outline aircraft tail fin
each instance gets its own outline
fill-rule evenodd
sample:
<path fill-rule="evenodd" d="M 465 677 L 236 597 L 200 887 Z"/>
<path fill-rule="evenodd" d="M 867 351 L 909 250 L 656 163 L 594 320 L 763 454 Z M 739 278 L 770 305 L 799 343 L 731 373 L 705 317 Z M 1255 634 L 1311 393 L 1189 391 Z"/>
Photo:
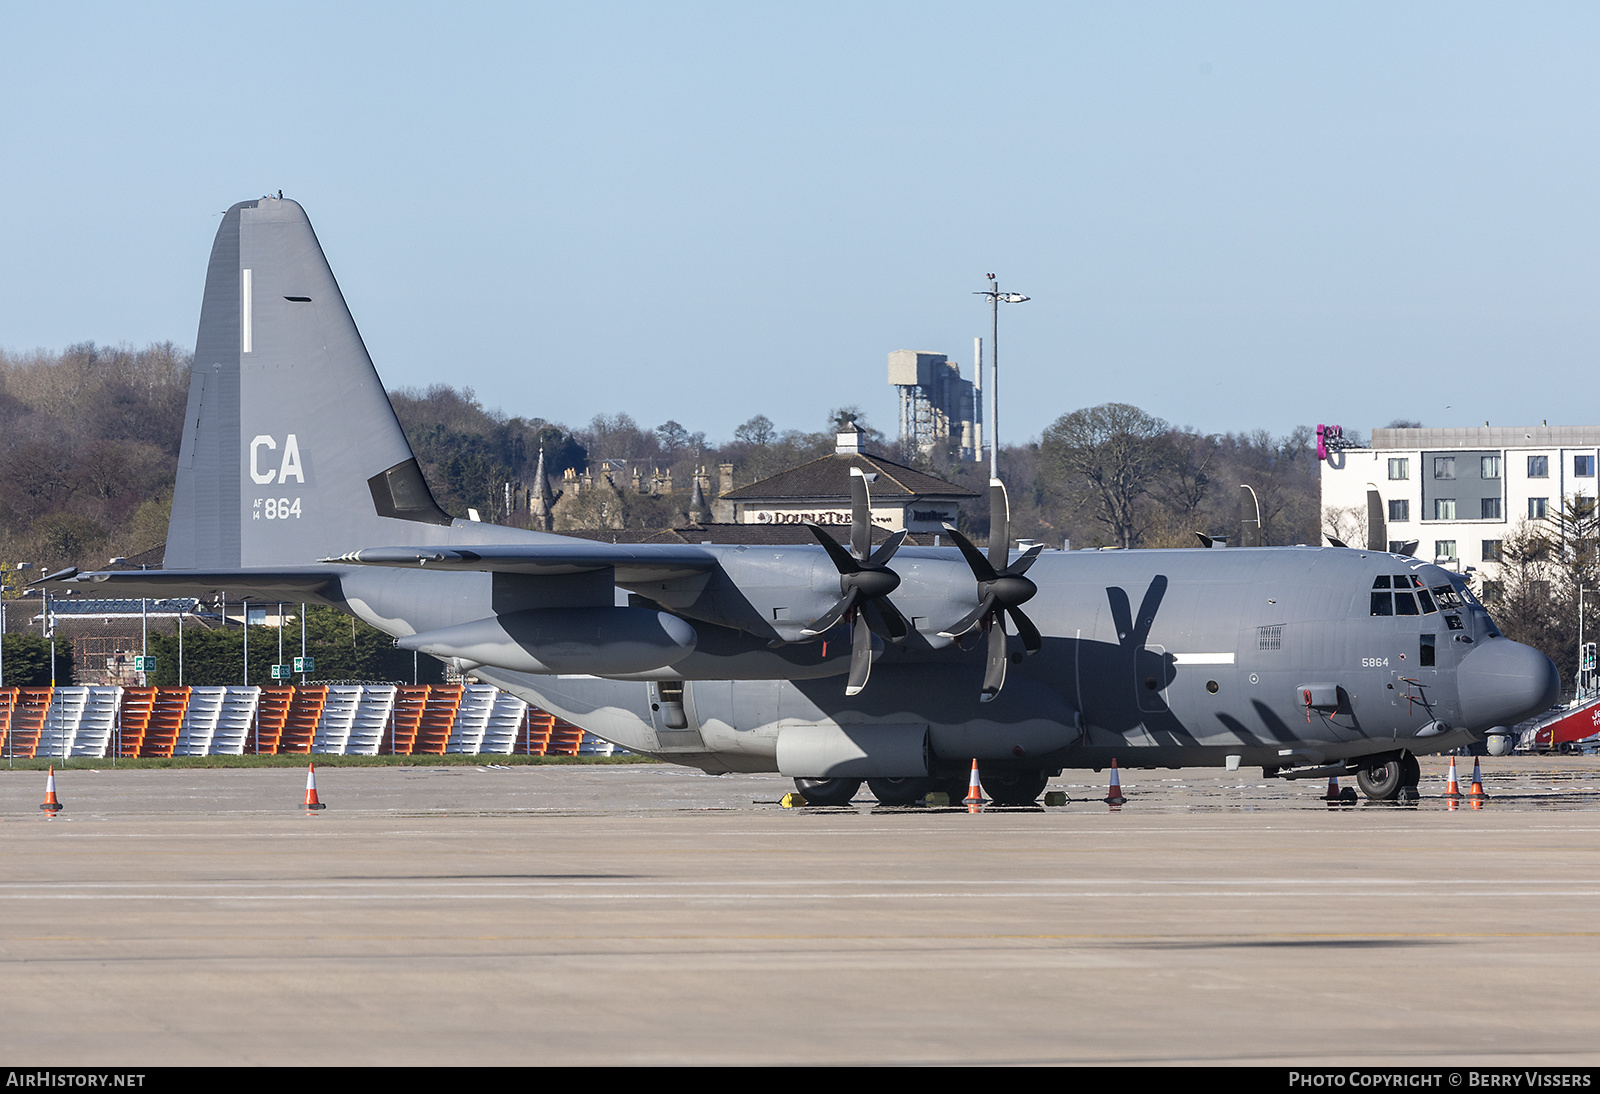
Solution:
<path fill-rule="evenodd" d="M 445 543 L 451 519 L 439 507 L 428 488 L 305 212 L 292 200 L 269 197 L 234 205 L 224 216 L 211 251 L 184 425 L 165 567 L 212 570 L 301 564 L 379 543 Z"/>

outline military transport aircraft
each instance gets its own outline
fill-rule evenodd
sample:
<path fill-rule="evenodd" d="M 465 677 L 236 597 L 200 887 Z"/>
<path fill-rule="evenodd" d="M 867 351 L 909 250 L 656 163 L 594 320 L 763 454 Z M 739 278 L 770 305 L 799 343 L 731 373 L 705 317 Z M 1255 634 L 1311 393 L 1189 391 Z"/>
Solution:
<path fill-rule="evenodd" d="M 864 778 L 882 803 L 912 803 L 931 789 L 961 785 L 974 758 L 991 800 L 1030 803 L 1061 768 L 1253 766 L 1285 778 L 1353 774 L 1371 799 L 1393 799 L 1418 783 L 1417 756 L 1475 743 L 1553 702 L 1559 678 L 1546 656 L 1503 637 L 1458 575 L 1406 556 L 1346 547 L 1011 552 L 1003 487 L 992 483 L 996 520 L 987 555 L 952 530 L 953 548 L 904 547 L 901 535 L 870 551 L 867 480 L 857 477 L 849 547 L 815 527 L 818 546 L 613 545 L 452 518 L 440 510 L 423 478 L 306 215 L 295 201 L 269 197 L 232 206 L 216 235 L 206 280 L 163 571 L 61 572 L 43 580 L 50 590 L 137 597 L 188 594 L 333 604 L 396 637 L 400 646 L 459 661 L 476 675 L 626 748 L 715 773 L 776 771 L 792 777 L 811 804 L 848 802 Z"/>

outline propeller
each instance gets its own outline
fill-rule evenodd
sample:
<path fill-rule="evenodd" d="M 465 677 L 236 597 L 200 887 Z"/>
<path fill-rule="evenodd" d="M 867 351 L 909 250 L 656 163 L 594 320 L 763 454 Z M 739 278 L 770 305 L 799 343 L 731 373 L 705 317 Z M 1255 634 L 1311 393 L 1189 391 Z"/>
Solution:
<path fill-rule="evenodd" d="M 1004 685 L 1008 655 L 1004 616 L 1009 615 L 1029 655 L 1042 649 L 1042 639 L 1037 628 L 1018 607 L 1036 595 L 1037 586 L 1024 575 L 1044 548 L 1036 544 L 1009 566 L 1009 506 L 1005 488 L 999 479 L 992 479 L 990 486 L 991 532 L 987 559 L 962 533 L 948 523 L 944 525 L 960 549 L 978 582 L 979 603 L 973 611 L 940 633 L 943 637 L 956 638 L 979 626 L 987 635 L 987 660 L 981 700 L 987 702 L 995 698 Z"/>
<path fill-rule="evenodd" d="M 845 695 L 854 696 L 863 690 L 871 673 L 873 632 L 890 641 L 901 642 L 909 632 L 908 622 L 886 597 L 900 585 L 900 577 L 886 566 L 908 535 L 904 530 L 893 533 L 875 552 L 871 548 L 871 521 L 868 477 L 859 468 L 851 467 L 852 516 L 849 551 L 839 544 L 828 532 L 814 522 L 805 522 L 833 562 L 840 575 L 841 598 L 829 610 L 801 631 L 807 636 L 821 635 L 845 619 L 852 627 L 852 658 Z"/>

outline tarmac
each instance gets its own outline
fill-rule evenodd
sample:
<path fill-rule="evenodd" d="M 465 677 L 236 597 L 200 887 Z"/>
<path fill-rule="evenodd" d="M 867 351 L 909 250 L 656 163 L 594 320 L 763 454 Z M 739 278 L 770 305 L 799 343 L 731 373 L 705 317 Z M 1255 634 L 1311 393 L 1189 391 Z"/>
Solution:
<path fill-rule="evenodd" d="M 9 1065 L 126 1067 L 192 1064 L 942 1064 L 1593 1065 L 1600 952 L 1600 759 L 1486 759 L 1487 803 L 1448 808 L 1441 759 L 1426 759 L 1419 803 L 1327 806 L 1324 783 L 1263 780 L 1259 771 L 1123 771 L 1124 807 L 1106 806 L 1104 775 L 1070 771 L 1050 783 L 1074 799 L 1064 807 L 983 812 L 876 808 L 865 789 L 849 809 L 782 809 L 790 783 L 776 776 L 709 776 L 665 765 L 326 769 L 318 773 L 323 812 L 302 810 L 304 772 L 292 769 L 58 771 L 61 814 L 44 816 L 42 773 L 0 771 L 0 1058 Z"/>

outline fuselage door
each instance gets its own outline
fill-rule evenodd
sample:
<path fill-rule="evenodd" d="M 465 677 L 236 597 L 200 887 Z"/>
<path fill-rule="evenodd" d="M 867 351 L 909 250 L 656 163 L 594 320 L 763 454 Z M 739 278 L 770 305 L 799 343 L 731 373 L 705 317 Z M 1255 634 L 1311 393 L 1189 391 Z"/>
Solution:
<path fill-rule="evenodd" d="M 682 681 L 650 681 L 647 686 L 653 724 L 661 751 L 704 751 L 705 747 L 699 728 L 690 685 Z"/>

